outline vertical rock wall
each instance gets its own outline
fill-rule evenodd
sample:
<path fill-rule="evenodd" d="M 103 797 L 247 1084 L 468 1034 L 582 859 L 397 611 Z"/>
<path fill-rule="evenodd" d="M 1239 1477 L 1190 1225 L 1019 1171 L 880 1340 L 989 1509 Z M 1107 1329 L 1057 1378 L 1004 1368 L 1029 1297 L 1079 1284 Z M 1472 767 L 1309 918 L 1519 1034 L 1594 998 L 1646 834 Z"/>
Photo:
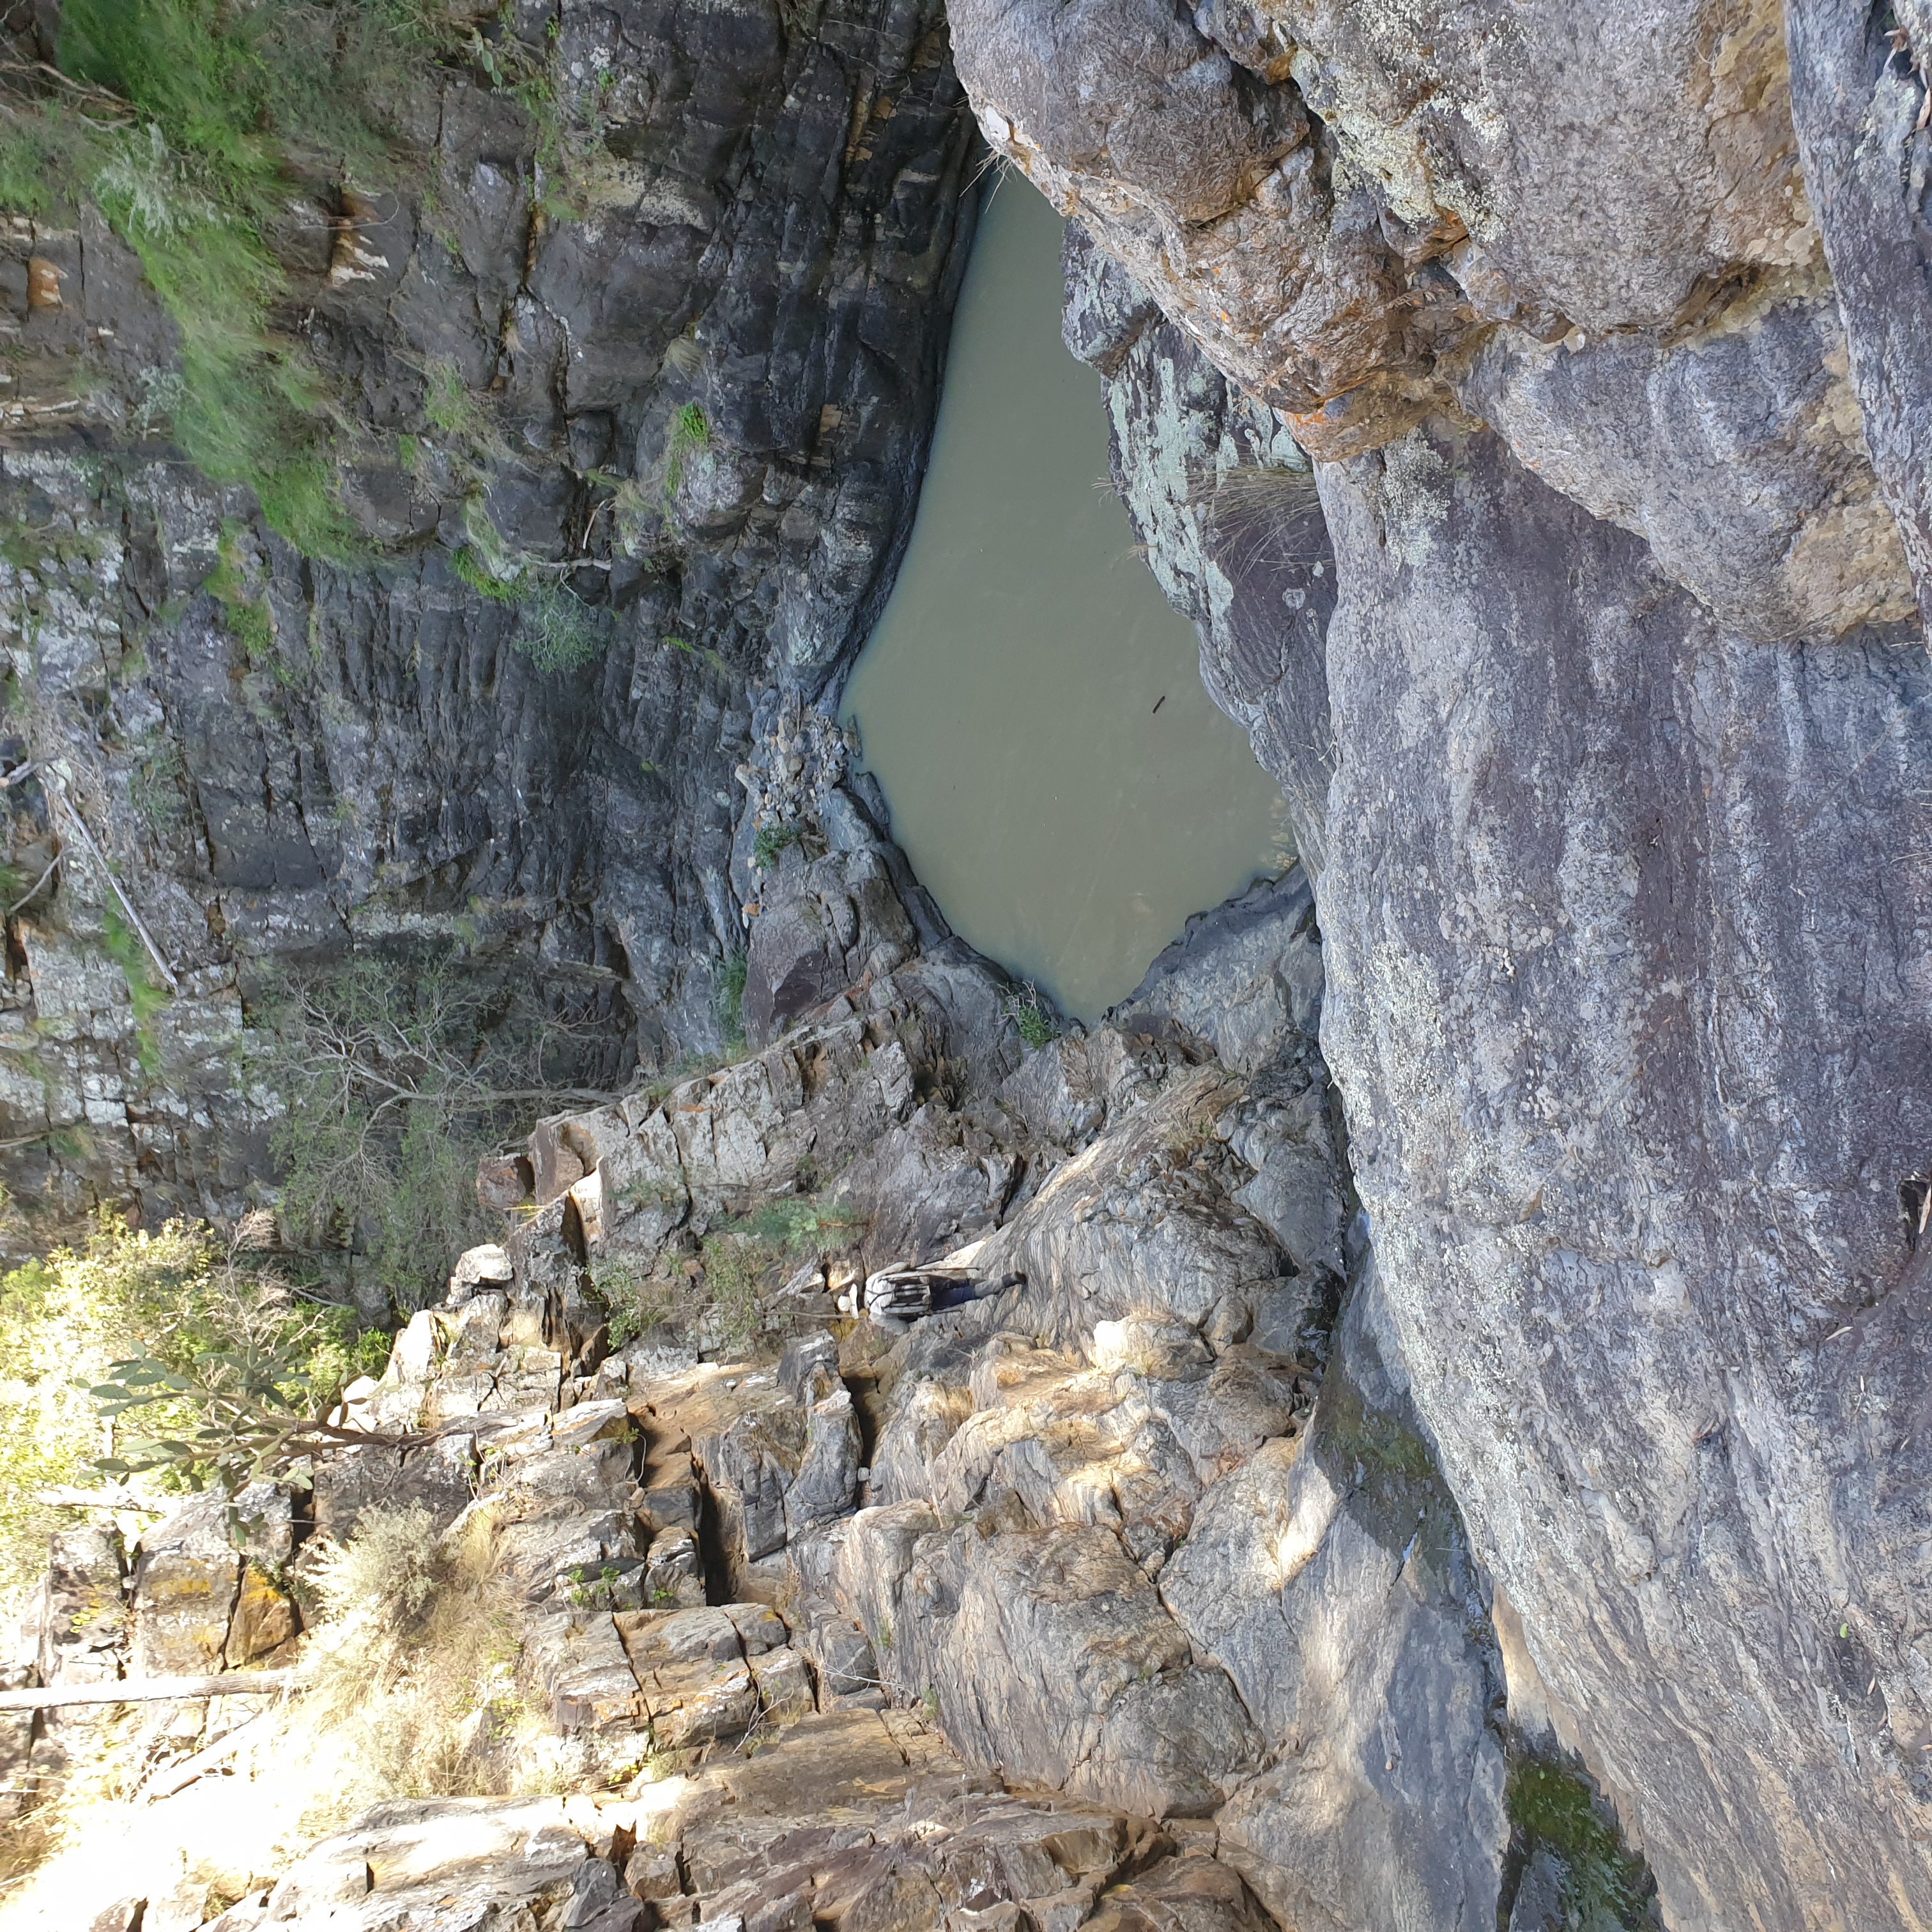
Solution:
<path fill-rule="evenodd" d="M 1332 980 L 1324 1040 L 1348 1096 L 1355 1171 L 1438 1442 L 1551 1684 L 1634 1810 L 1677 1925 L 1792 1922 L 1828 1897 L 1849 1924 L 1880 1924 L 1918 1886 L 1927 1716 L 1912 1641 L 1925 1575 L 1913 1521 L 1926 1472 L 1910 1415 L 1923 1398 L 1906 1220 L 1928 1130 L 1922 971 L 1932 904 L 1924 866 L 1894 843 L 1922 808 L 1926 656 L 1917 639 L 1865 633 L 1822 646 L 1764 647 L 1724 634 L 1624 534 L 1594 522 L 1520 467 L 1494 439 L 1416 433 L 1326 479 L 1330 527 L 1351 568 L 1329 640 L 1341 756 L 1331 822 L 1348 828 L 1322 885 Z"/>
<path fill-rule="evenodd" d="M 1122 487 L 1168 593 L 1200 624 L 1208 680 L 1288 789 L 1317 878 L 1328 986 L 1322 1035 L 1412 1393 L 1484 1559 L 1515 1607 L 1555 1713 L 1643 1840 L 1672 1928 L 1916 1928 L 1932 1920 L 1932 1686 L 1924 1646 L 1921 1240 L 1926 1198 L 1925 643 L 1918 624 L 1924 166 L 1919 21 L 1828 6 L 1386 10 L 1365 4 L 992 8 L 954 9 L 962 70 L 989 140 L 1084 226 L 1069 266 L 1068 338 L 1106 376 Z M 1215 512 L 1246 470 L 1275 500 L 1244 547 Z M 1311 543 L 1306 493 L 1283 430 L 1313 461 L 1324 534 Z"/>
<path fill-rule="evenodd" d="M 70 230 L 16 220 L 0 238 L 0 328 L 14 349 L 0 506 L 16 535 L 0 566 L 0 641 L 10 655 L 8 766 L 50 769 L 179 983 L 152 1011 L 114 947 L 118 902 L 38 773 L 8 790 L 9 975 L 0 1008 L 0 1132 L 15 1198 L 58 1217 L 104 1197 L 160 1213 L 231 1210 L 267 1173 L 259 1113 L 240 1101 L 233 1054 L 245 1003 L 264 971 L 375 950 L 419 972 L 440 961 L 486 988 L 519 985 L 580 1030 L 554 1076 L 562 1088 L 614 1088 L 628 1069 L 717 1047 L 725 962 L 744 948 L 754 812 L 806 814 L 843 747 L 754 797 L 735 775 L 856 652 L 908 537 L 970 220 L 973 134 L 936 4 L 566 4 L 513 9 L 511 45 L 540 67 L 553 127 L 478 58 L 424 63 L 403 110 L 395 186 L 350 204 L 340 180 L 292 178 L 289 230 L 270 236 L 290 284 L 281 324 L 302 342 L 334 404 L 341 494 L 364 551 L 350 564 L 306 560 L 267 530 L 247 490 L 209 485 L 171 447 L 166 409 L 176 334 L 128 250 L 90 210 Z M 572 612 L 594 649 L 578 668 L 546 670 L 530 653 L 532 607 L 483 593 L 504 561 Z"/>

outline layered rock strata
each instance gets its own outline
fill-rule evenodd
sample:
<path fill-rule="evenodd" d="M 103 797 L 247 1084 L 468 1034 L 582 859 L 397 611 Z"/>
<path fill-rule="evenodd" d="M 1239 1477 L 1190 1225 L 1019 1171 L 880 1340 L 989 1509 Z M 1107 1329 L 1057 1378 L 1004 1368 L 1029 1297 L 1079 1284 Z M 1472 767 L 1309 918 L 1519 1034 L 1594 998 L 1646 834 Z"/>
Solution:
<path fill-rule="evenodd" d="M 556 1090 L 620 1088 L 629 1070 L 718 1047 L 724 965 L 742 947 L 759 830 L 808 825 L 843 765 L 833 742 L 799 756 L 800 712 L 862 644 L 908 536 L 971 215 L 972 134 L 937 8 L 590 5 L 512 9 L 518 57 L 539 66 L 547 122 L 484 59 L 424 64 L 404 110 L 394 190 L 358 200 L 338 182 L 293 181 L 288 231 L 270 236 L 288 282 L 285 321 L 332 395 L 359 562 L 304 560 L 268 530 L 247 490 L 210 485 L 182 461 L 166 430 L 176 334 L 128 250 L 92 212 L 67 230 L 18 220 L 0 238 L 0 328 L 14 349 L 0 509 L 19 536 L 0 568 L 1 643 L 9 652 L 8 964 L 0 1116 L 14 1196 L 60 1217 L 96 1199 L 230 1215 L 270 1178 L 260 1110 L 242 1105 L 236 1040 L 264 975 L 374 951 L 406 977 L 444 965 L 500 1006 L 505 986 L 538 987 L 568 1048 L 544 1075 Z M 590 662 L 548 672 L 528 653 L 535 608 L 568 610 Z"/>

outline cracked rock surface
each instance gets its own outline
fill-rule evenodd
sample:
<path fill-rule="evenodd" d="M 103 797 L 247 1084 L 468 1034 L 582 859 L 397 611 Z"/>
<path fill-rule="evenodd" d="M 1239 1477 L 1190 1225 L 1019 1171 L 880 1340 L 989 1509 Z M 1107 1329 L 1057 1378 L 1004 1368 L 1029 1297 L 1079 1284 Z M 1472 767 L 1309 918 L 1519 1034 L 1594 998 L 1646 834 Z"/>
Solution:
<path fill-rule="evenodd" d="M 719 976 L 745 942 L 752 841 L 766 825 L 818 830 L 818 782 L 842 775 L 835 730 L 803 784 L 790 770 L 813 700 L 842 677 L 885 596 L 909 528 L 973 218 L 973 134 L 937 5 L 593 4 L 561 0 L 506 15 L 555 94 L 553 114 L 592 143 L 581 208 L 562 218 L 544 204 L 542 130 L 515 94 L 464 62 L 423 67 L 404 117 L 403 186 L 356 214 L 352 273 L 327 246 L 338 184 L 316 184 L 282 247 L 289 316 L 346 427 L 344 503 L 370 554 L 360 563 L 304 560 L 265 527 L 247 490 L 210 485 L 184 463 L 142 397 L 166 390 L 174 334 L 131 255 L 95 216 L 58 233 L 20 220 L 0 233 L 0 334 L 13 353 L 0 512 L 20 537 L 0 566 L 0 643 L 11 668 L 6 749 L 47 761 L 156 940 L 179 988 L 147 1024 L 111 952 L 107 883 L 80 851 L 8 911 L 8 973 L 0 1005 L 0 1126 L 13 1194 L 68 1222 L 100 1199 L 232 1218 L 272 1178 L 265 1130 L 235 1063 L 244 1002 L 278 968 L 374 952 L 403 975 L 442 962 L 491 998 L 515 982 L 576 1030 L 561 1088 L 617 1090 L 632 1072 L 720 1047 Z M 505 556 L 579 608 L 595 654 L 578 669 L 547 673 L 518 644 L 526 620 L 454 567 Z M 4 857 L 26 886 L 79 836 L 39 780 L 8 792 Z M 247 589 L 248 626 L 208 586 L 223 561 Z M 29 302 L 28 263 L 58 271 L 64 302 Z"/>
<path fill-rule="evenodd" d="M 530 1150 L 536 1209 L 506 1246 L 463 1256 L 443 1306 L 416 1316 L 355 1411 L 386 1430 L 435 1426 L 428 1441 L 328 1453 L 302 1510 L 271 1486 L 244 1497 L 244 1551 L 218 1502 L 190 1508 L 144 1537 L 124 1586 L 116 1552 L 74 1546 L 44 1595 L 42 1672 L 113 1672 L 220 1625 L 232 1646 L 256 1542 L 341 1543 L 382 1508 L 419 1508 L 431 1532 L 482 1546 L 508 1605 L 519 1696 L 535 1726 L 510 1742 L 474 1734 L 471 1798 L 388 1802 L 250 1886 L 220 1926 L 495 1923 L 532 1929 L 685 1926 L 1250 1932 L 1298 1924 L 1556 1927 L 1584 1892 L 1504 1796 L 1512 1766 L 1555 1761 L 1525 1726 L 1535 1680 L 1507 1663 L 1484 1575 L 1415 1412 L 1375 1264 L 1353 1236 L 1316 1023 L 1324 947 L 1294 873 L 1196 922 L 1104 1025 L 1025 1049 L 983 969 L 940 953 L 856 978 L 774 1043 L 730 1069 L 543 1125 Z M 721 1333 L 710 1274 L 743 1217 L 791 1200 L 802 1161 L 851 1212 L 771 1275 L 751 1337 Z M 837 1286 L 872 1268 L 946 1259 L 964 1286 L 952 1306 L 883 1325 L 837 1312 Z M 109 1562 L 133 1632 L 97 1648 L 69 1572 Z M 907 1211 L 936 1172 L 968 1178 L 956 1221 Z M 667 1286 L 616 1346 L 612 1323 L 640 1281 Z M 192 1875 L 142 1922 L 193 1926 Z M 514 1795 L 526 1761 L 564 1784 L 563 1797 Z"/>

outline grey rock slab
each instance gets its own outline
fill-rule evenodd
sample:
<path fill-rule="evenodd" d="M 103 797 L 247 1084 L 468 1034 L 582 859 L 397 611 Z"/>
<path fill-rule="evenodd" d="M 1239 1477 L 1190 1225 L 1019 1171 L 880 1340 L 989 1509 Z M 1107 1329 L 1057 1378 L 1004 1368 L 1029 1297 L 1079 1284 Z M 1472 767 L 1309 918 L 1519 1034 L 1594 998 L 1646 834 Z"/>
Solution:
<path fill-rule="evenodd" d="M 134 1674 L 146 1676 L 198 1676 L 218 1671 L 221 1665 L 242 1580 L 242 1558 L 230 1534 L 229 1499 L 218 1493 L 199 1497 L 144 1534 L 130 1579 L 134 1618 L 130 1660 Z"/>
<path fill-rule="evenodd" d="M 1223 1673 L 1193 1667 L 1186 1642 L 1112 1529 L 1066 1524 L 1042 1530 L 968 1526 L 949 1534 L 934 1514 L 916 1504 L 862 1512 L 843 1528 L 832 1562 L 834 1587 L 872 1639 L 883 1676 L 912 1696 L 932 1690 L 946 1737 L 969 1760 L 999 1767 L 1007 1778 L 1043 1783 L 1158 1815 L 1212 1809 L 1217 1793 L 1252 1757 L 1258 1742 Z"/>
<path fill-rule="evenodd" d="M 1096 1322 L 1132 1313 L 1170 1313 L 1198 1324 L 1226 1294 L 1276 1277 L 1284 1260 L 1267 1230 L 1230 1203 L 1207 1140 L 1214 1119 L 1239 1091 L 1236 1082 L 1210 1067 L 1174 1079 L 1153 1101 L 1055 1172 L 1040 1192 L 981 1248 L 974 1266 L 988 1276 L 1024 1275 L 1029 1318 L 1048 1336 L 1073 1340 Z"/>
<path fill-rule="evenodd" d="M 1352 1322 L 1304 1436 L 1270 1442 L 1196 1503 L 1192 1532 L 1160 1572 L 1160 1589 L 1196 1651 L 1226 1668 L 1274 1760 L 1216 1816 L 1224 1851 L 1273 1912 L 1289 1922 L 1485 1928 L 1495 1922 L 1511 1829 L 1503 1808 L 1504 1760 L 1494 1714 L 1502 1691 L 1500 1666 L 1462 1526 L 1406 1400 L 1388 1384 L 1366 1324 Z"/>
<path fill-rule="evenodd" d="M 550 1432 L 554 1448 L 560 1451 L 581 1450 L 604 1438 L 617 1438 L 629 1435 L 631 1426 L 628 1405 L 622 1399 L 610 1398 L 577 1403 L 551 1418 Z"/>
<path fill-rule="evenodd" d="M 549 1708 L 558 1730 L 566 1732 L 631 1727 L 640 1716 L 639 1682 L 610 1612 L 586 1609 L 539 1614 L 524 1619 L 524 1648 L 519 1665 Z"/>
<path fill-rule="evenodd" d="M 1863 434 L 1887 501 L 1894 513 L 1923 614 L 1932 610 L 1932 477 L 1927 468 L 1927 418 L 1932 406 L 1932 334 L 1922 299 L 1929 262 L 1922 220 L 1927 136 L 1919 125 L 1924 90 L 1920 70 L 1932 48 L 1932 22 L 1917 4 L 1880 15 L 1825 0 L 1792 0 L 1785 11 L 1792 64 L 1792 109 L 1809 196 L 1816 214 L 1849 350 L 1850 377 L 1861 410 Z M 1892 26 L 1904 37 L 1903 49 L 1888 37 Z"/>
<path fill-rule="evenodd" d="M 49 1540 L 48 1567 L 22 1621 L 21 1636 L 40 1684 L 50 1685 L 70 1681 L 90 1681 L 119 1676 L 128 1646 L 127 1565 L 121 1537 L 116 1531 L 84 1525 L 58 1531 Z"/>
<path fill-rule="evenodd" d="M 1011 1153 L 929 1103 L 915 1108 L 908 1120 L 888 1126 L 872 1145 L 858 1152 L 839 1175 L 837 1192 L 842 1204 L 868 1218 L 864 1252 L 871 1265 L 928 1263 L 992 1230 L 1006 1204 L 1019 1169 Z"/>
<path fill-rule="evenodd" d="M 848 1514 L 856 1504 L 862 1438 L 850 1395 L 842 1384 L 806 1410 L 805 1447 L 783 1502 L 787 1538 L 794 1538 L 819 1522 Z"/>
<path fill-rule="evenodd" d="M 883 859 L 869 847 L 805 863 L 795 845 L 781 856 L 760 897 L 760 914 L 752 926 L 742 1006 L 747 1036 L 755 1045 L 765 1045 L 781 1028 L 837 997 L 868 972 L 883 976 L 908 959 L 916 946 L 914 928 L 895 891 Z"/>
<path fill-rule="evenodd" d="M 1484 344 L 1456 389 L 1460 400 L 1506 439 L 1520 462 L 1592 512 L 1646 538 L 1657 563 L 1738 634 L 1766 640 L 1837 637 L 1863 624 L 1894 622 L 1914 615 L 1917 606 L 1897 526 L 1870 467 L 1837 304 L 1820 277 L 1770 285 L 1755 300 L 1732 304 L 1706 330 L 1666 342 L 1628 333 L 1582 343 L 1546 344 L 1520 329 L 1501 328 Z"/>
<path fill-rule="evenodd" d="M 777 1724 L 790 1724 L 812 1713 L 818 1708 L 815 1688 L 810 1665 L 803 1652 L 787 1646 L 749 1657 L 748 1661 L 762 1712 Z"/>
<path fill-rule="evenodd" d="M 520 1906 L 560 1905 L 572 1895 L 575 1874 L 588 1856 L 584 1841 L 566 1825 L 563 1803 L 558 1799 L 446 1799 L 389 1801 L 365 1814 L 344 1832 L 315 1844 L 287 1870 L 271 1894 L 266 1922 L 291 1924 L 302 1932 L 327 1925 L 374 1928 L 433 1915 L 436 1924 L 467 1927 L 488 1924 L 492 1912 L 506 1916 Z"/>
<path fill-rule="evenodd" d="M 741 1414 L 714 1432 L 701 1434 L 693 1442 L 693 1450 L 717 1504 L 720 1534 L 732 1561 L 742 1565 L 782 1550 L 788 1536 L 787 1502 L 807 1448 L 807 1421 L 794 1406 L 775 1402 L 761 1411 Z M 850 1463 L 856 1467 L 855 1448 Z"/>
<path fill-rule="evenodd" d="M 1138 1932 L 1148 1926 L 1172 1927 L 1178 1932 L 1267 1932 L 1274 1922 L 1233 1868 L 1215 1858 L 1195 1852 L 1162 1859 L 1122 1886 L 1109 1888 L 1087 1924 L 1092 1932 Z"/>
<path fill-rule="evenodd" d="M 1129 0 L 1003 8 L 970 0 L 952 19 L 961 72 L 988 140 L 1091 234 L 1230 379 L 1280 410 L 1316 454 L 1340 458 L 1387 440 L 1420 414 L 1431 366 L 1490 321 L 1522 316 L 1554 333 L 1661 328 L 1727 272 L 1803 265 L 1814 247 L 1792 131 L 1784 41 L 1774 9 L 1734 16 L 1662 0 L 1634 20 L 1544 4 L 1421 8 L 1393 24 L 1353 8 L 1296 0 L 1266 16 L 1210 6 L 1184 20 L 1154 19 Z M 1619 112 L 1607 125 L 1573 82 L 1586 72 L 1613 93 Z"/>
<path fill-rule="evenodd" d="M 1156 956 L 1139 985 L 1111 1011 L 1108 1017 L 1123 1026 L 1142 1015 L 1171 1019 L 1206 1042 L 1223 1066 L 1250 1075 L 1286 1048 L 1315 1036 L 1319 1018 L 1322 968 L 1313 893 L 1300 866 L 1294 866 L 1279 880 L 1261 883 L 1216 908 L 1190 917 L 1180 938 Z"/>
<path fill-rule="evenodd" d="M 1328 956 L 1322 1047 L 1348 1104 L 1353 1163 L 1415 1401 L 1481 1558 L 1508 1592 L 1544 1681 L 1642 1839 L 1670 1922 L 1798 1928 L 1822 1910 L 1877 1929 L 1910 1923 L 1932 1894 L 1910 1753 L 1929 1723 L 1912 1636 L 1925 1558 L 1910 1520 L 1926 1437 L 1907 1426 L 1924 1368 L 1911 1327 L 1924 1292 L 1900 1206 L 1914 1201 L 1932 1069 L 1914 995 L 1932 908 L 1924 866 L 1895 838 L 1924 787 L 1925 656 L 1918 638 L 1881 632 L 1770 650 L 1729 636 L 1628 536 L 1550 490 L 1490 437 L 1436 428 L 1322 477 L 1344 589 L 1328 645 L 1342 758 L 1330 818 L 1352 830 L 1318 886 Z"/>

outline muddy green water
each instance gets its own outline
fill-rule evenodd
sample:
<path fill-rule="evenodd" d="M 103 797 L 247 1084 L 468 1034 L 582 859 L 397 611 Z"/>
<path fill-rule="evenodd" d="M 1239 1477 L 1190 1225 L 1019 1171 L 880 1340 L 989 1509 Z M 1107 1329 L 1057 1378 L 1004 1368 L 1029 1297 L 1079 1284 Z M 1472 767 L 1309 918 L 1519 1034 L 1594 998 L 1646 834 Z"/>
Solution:
<path fill-rule="evenodd" d="M 1124 510 L 1107 488 L 1106 425 L 1097 376 L 1071 358 L 1060 338 L 1060 219 L 1030 185 L 1009 178 L 984 212 L 956 322 L 930 466 L 908 554 L 887 609 L 856 665 L 844 701 L 891 806 L 895 835 L 957 932 L 1088 1020 L 1129 991 L 1188 916 L 1282 868 L 1292 849 L 1278 790 L 1256 762 L 1244 732 L 1214 707 L 1200 682 L 1194 630 L 1168 606 L 1138 555 Z"/>

